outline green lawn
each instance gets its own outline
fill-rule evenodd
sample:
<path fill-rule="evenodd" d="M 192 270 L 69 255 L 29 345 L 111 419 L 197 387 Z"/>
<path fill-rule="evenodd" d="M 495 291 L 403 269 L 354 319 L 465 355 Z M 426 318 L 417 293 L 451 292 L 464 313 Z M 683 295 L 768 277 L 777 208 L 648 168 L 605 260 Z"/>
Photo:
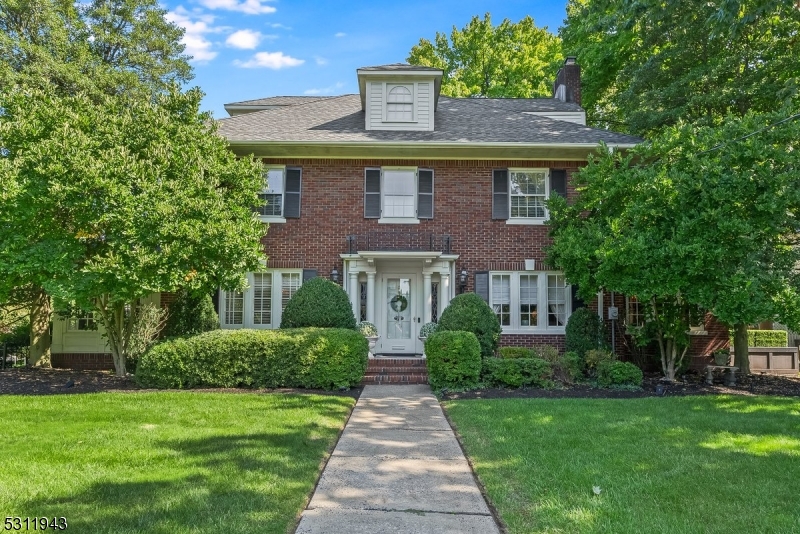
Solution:
<path fill-rule="evenodd" d="M 450 401 L 444 404 L 489 496 L 512 533 L 549 532 L 580 533 L 800 533 L 800 399 L 731 396 L 725 397 L 688 397 L 617 400 L 551 399 Z M 594 495 L 593 485 L 602 489 L 599 496 Z"/>
<path fill-rule="evenodd" d="M 314 487 L 325 453 L 330 450 L 355 401 L 347 397 L 242 393 L 140 392 L 42 396 L 0 396 L 0 522 L 7 516 L 32 517 L 67 517 L 70 532 L 220 533 L 249 532 L 285 533 L 292 526 Z"/>

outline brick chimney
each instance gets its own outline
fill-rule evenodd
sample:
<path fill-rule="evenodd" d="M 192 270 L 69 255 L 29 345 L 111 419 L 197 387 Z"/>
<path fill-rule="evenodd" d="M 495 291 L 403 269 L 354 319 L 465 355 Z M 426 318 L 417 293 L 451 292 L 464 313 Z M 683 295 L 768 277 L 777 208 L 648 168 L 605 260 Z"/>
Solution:
<path fill-rule="evenodd" d="M 565 60 L 564 64 L 557 74 L 553 89 L 553 97 L 564 102 L 573 102 L 581 105 L 581 96 L 580 67 L 577 63 L 575 56 L 568 56 Z"/>

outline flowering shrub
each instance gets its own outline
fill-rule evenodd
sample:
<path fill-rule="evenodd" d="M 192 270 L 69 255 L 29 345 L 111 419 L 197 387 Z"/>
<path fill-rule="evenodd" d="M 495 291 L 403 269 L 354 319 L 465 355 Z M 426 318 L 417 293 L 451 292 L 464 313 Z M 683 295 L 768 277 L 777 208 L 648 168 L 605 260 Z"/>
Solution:
<path fill-rule="evenodd" d="M 378 332 L 376 326 L 372 323 L 368 321 L 362 321 L 356 324 L 357 329 L 364 337 L 374 337 L 378 336 Z"/>

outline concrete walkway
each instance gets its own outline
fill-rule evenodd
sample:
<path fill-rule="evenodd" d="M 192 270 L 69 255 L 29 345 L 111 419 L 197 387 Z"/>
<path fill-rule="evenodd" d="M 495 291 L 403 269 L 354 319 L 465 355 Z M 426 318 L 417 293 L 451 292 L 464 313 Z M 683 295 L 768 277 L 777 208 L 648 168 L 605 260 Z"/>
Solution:
<path fill-rule="evenodd" d="M 308 506 L 302 515 L 296 534 L 367 533 L 466 533 L 485 534 L 500 532 L 474 480 L 471 470 L 447 421 L 438 402 L 427 385 L 366 386 L 324 471 Z"/>

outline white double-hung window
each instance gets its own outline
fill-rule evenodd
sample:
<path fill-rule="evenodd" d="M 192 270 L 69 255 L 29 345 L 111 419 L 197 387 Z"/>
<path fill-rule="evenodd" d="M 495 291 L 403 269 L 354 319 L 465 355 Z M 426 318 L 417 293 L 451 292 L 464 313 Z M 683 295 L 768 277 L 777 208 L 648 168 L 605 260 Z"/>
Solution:
<path fill-rule="evenodd" d="M 379 223 L 408 224 L 418 224 L 420 219 L 428 219 L 433 218 L 433 169 L 419 169 L 415 167 L 384 167 L 365 169 L 364 218 L 377 218 Z"/>
<path fill-rule="evenodd" d="M 263 222 L 286 222 L 286 218 L 300 218 L 301 179 L 302 173 L 301 168 L 271 165 L 263 168 L 264 187 L 259 194 L 259 205 L 255 208 Z"/>
<path fill-rule="evenodd" d="M 303 270 L 274 270 L 247 274 L 248 287 L 242 291 L 220 291 L 219 310 L 220 321 L 223 328 L 278 328 L 286 305 L 302 284 L 303 278 Z"/>
<path fill-rule="evenodd" d="M 542 332 L 563 333 L 568 318 L 571 313 L 570 287 L 561 273 L 524 271 L 516 272 L 490 272 L 489 302 L 499 321 L 504 332 L 509 333 L 517 332 L 521 333 Z"/>
<path fill-rule="evenodd" d="M 548 169 L 538 169 L 518 170 L 510 169 L 510 219 L 545 219 L 549 216 L 546 207 L 546 201 L 549 196 Z"/>

